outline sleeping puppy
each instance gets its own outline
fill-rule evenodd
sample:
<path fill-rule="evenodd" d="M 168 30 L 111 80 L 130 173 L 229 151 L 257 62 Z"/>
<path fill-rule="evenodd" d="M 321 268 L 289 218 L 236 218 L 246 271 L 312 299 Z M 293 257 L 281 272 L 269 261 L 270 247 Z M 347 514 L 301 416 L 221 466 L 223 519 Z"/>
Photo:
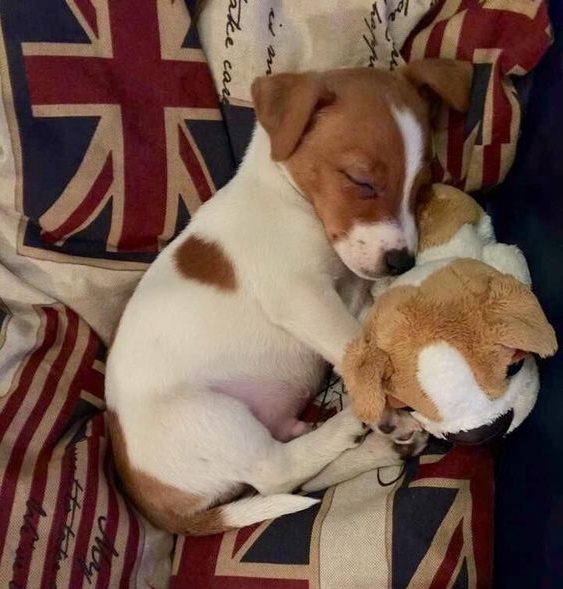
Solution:
<path fill-rule="evenodd" d="M 340 370 L 345 348 L 360 332 L 359 314 L 370 299 L 364 279 L 401 273 L 411 268 L 418 237 L 412 212 L 416 193 L 428 179 L 429 143 L 429 94 L 443 98 L 453 109 L 467 109 L 471 79 L 470 64 L 427 59 L 393 73 L 369 69 L 345 69 L 323 73 L 282 74 L 257 79 L 252 90 L 258 122 L 250 146 L 236 176 L 193 216 L 189 226 L 161 254 L 145 274 L 123 314 L 108 358 L 106 381 L 108 420 L 116 461 L 124 486 L 141 512 L 155 525 L 177 533 L 210 534 L 308 508 L 318 500 L 290 494 L 343 452 L 355 445 L 365 426 L 347 409 L 313 432 L 298 417 L 320 384 L 328 362 Z M 385 459 L 398 459 L 392 433 L 380 440 Z M 240 499 L 241 493 L 250 488 L 258 494 Z M 410 418 L 405 429 L 419 429 Z"/>

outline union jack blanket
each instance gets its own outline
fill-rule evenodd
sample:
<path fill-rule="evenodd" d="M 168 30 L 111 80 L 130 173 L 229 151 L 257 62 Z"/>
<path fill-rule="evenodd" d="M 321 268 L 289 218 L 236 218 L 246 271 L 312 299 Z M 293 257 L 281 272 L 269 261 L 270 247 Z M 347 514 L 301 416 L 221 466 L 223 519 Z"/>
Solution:
<path fill-rule="evenodd" d="M 471 188 L 483 188 L 500 181 L 513 160 L 523 99 L 515 79 L 532 69 L 551 42 L 544 0 L 354 0 L 349 2 L 280 0 L 210 0 L 200 4 L 175 0 L 0 0 L 0 425 L 0 587 L 64 589 L 131 587 L 334 589 L 388 588 L 485 588 L 490 586 L 492 523 L 492 466 L 486 450 L 452 450 L 436 445 L 406 467 L 378 469 L 325 492 L 318 508 L 250 528 L 204 539 L 175 538 L 150 526 L 124 498 L 114 468 L 104 422 L 104 363 L 105 351 L 125 302 L 146 267 L 206 200 L 232 176 L 244 151 L 254 121 L 246 91 L 253 75 L 290 69 L 352 65 L 394 68 L 405 59 L 424 56 L 462 57 L 477 64 L 471 111 L 465 119 L 443 110 L 436 140 L 435 177 Z M 338 409 L 342 384 L 330 380 L 308 417 Z M 199 32 L 192 14 L 199 9 Z"/>

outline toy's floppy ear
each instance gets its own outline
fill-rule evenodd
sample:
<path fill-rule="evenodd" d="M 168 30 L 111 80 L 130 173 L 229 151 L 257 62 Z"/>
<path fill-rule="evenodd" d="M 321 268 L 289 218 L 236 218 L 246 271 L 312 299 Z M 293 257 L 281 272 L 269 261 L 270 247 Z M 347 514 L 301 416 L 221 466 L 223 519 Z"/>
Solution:
<path fill-rule="evenodd" d="M 554 330 L 547 320 L 541 308 L 537 299 L 529 287 L 521 283 L 509 275 L 502 274 L 493 278 L 491 286 L 490 311 L 492 315 L 491 325 L 494 332 L 495 342 L 513 350 L 534 353 L 544 358 L 554 355 L 558 346 Z"/>
<path fill-rule="evenodd" d="M 465 112 L 469 109 L 471 88 L 473 73 L 473 67 L 471 63 L 457 60 L 439 59 L 423 59 L 414 61 L 407 65 L 403 71 L 408 80 L 416 86 L 421 94 L 431 93 L 439 97 L 450 107 L 459 112 Z"/>
<path fill-rule="evenodd" d="M 251 87 L 251 92 L 257 119 L 269 135 L 271 143 L 271 156 L 274 161 L 281 161 L 286 159 L 293 153 L 309 122 L 316 109 L 331 102 L 335 99 L 334 93 L 325 87 L 319 75 L 312 73 L 301 73 L 297 74 L 280 74 L 260 77 L 255 79 Z"/>
<path fill-rule="evenodd" d="M 343 360 L 343 377 L 348 393 L 351 398 L 353 411 L 357 418 L 366 423 L 377 423 L 385 410 L 386 400 L 383 384 L 390 367 L 388 355 L 367 340 L 364 335 L 349 345 Z"/>

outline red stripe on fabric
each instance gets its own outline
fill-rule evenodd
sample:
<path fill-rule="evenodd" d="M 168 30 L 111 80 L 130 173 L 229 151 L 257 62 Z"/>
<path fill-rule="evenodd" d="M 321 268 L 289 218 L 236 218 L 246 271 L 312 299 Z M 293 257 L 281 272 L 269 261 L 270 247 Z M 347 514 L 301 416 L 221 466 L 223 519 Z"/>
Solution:
<path fill-rule="evenodd" d="M 87 450 L 86 455 L 87 462 L 86 479 L 83 485 L 84 491 L 83 500 L 81 508 L 81 517 L 79 526 L 77 531 L 75 547 L 72 559 L 73 564 L 68 586 L 71 589 L 82 587 L 85 575 L 82 567 L 78 561 L 85 563 L 89 561 L 90 543 L 90 539 L 94 523 L 98 498 L 100 447 L 100 440 L 98 436 L 92 436 L 88 438 L 86 445 Z"/>
<path fill-rule="evenodd" d="M 250 537 L 261 524 L 261 523 L 255 524 L 257 525 L 248 526 L 237 531 L 235 540 L 233 548 L 233 557 L 242 546 Z"/>
<path fill-rule="evenodd" d="M 69 331 L 67 330 L 57 356 L 50 369 L 38 399 L 18 435 L 11 449 L 11 453 L 5 468 L 5 475 L 0 492 L 0 505 L 10 514 L 21 467 L 30 441 L 35 431 L 47 412 L 54 391 L 52 375 L 59 373 L 66 363 L 73 348 L 64 346 Z M 0 554 L 2 554 L 6 539 L 9 518 L 0 518 Z M 56 345 L 59 334 L 59 324 L 57 320 L 57 333 L 52 345 Z"/>
<path fill-rule="evenodd" d="M 47 242 L 54 243 L 62 239 L 67 237 L 78 230 L 82 224 L 86 222 L 90 215 L 92 215 L 110 189 L 114 177 L 113 170 L 113 159 L 111 153 L 106 160 L 99 175 L 94 182 L 91 188 L 79 205 L 70 215 L 66 216 L 64 222 L 55 229 L 51 231 L 44 231 L 41 237 Z"/>
<path fill-rule="evenodd" d="M 73 396 L 71 386 L 61 410 L 54 420 L 53 425 L 36 457 L 33 475 L 30 487 L 29 500 L 35 505 L 41 506 L 43 504 L 48 475 L 49 461 L 53 451 L 56 439 L 60 433 L 61 427 L 77 397 L 76 392 Z M 45 382 L 43 390 L 48 392 L 49 396 L 54 400 L 60 375 L 65 368 L 77 341 L 78 331 L 78 316 L 68 308 L 64 310 L 67 320 L 67 328 L 63 342 L 62 350 L 68 350 L 68 354 L 64 360 L 64 364 L 56 373 L 50 372 Z M 14 576 L 14 580 L 18 586 L 25 587 L 27 583 L 34 541 L 33 534 L 24 534 L 17 549 L 22 555 L 30 555 L 24 559 L 24 565 L 18 569 Z M 40 516 L 38 511 L 34 510 L 28 520 L 33 529 L 37 529 Z M 21 451 L 23 461 L 27 447 Z M 45 417 L 44 413 L 36 425 Z"/>
<path fill-rule="evenodd" d="M 140 539 L 140 522 L 139 517 L 133 509 L 126 498 L 123 503 L 124 503 L 128 518 L 129 524 L 129 529 L 125 553 L 122 573 L 119 585 L 120 588 L 126 589 L 130 587 L 136 564 L 139 555 Z M 137 584 L 133 583 L 134 587 Z"/>
<path fill-rule="evenodd" d="M 108 547 L 105 553 L 105 558 L 101 561 L 102 565 L 99 571 L 96 585 L 96 589 L 104 589 L 115 586 L 115 582 L 110 585 L 110 575 L 117 558 L 122 558 L 122 554 L 115 554 L 115 541 L 119 525 L 125 526 L 123 517 L 120 517 L 120 511 L 117 497 L 111 474 L 111 451 L 108 443 L 104 462 L 104 472 L 107 486 L 108 498 L 107 518 L 104 529 L 105 535 L 104 542 Z"/>
<path fill-rule="evenodd" d="M 46 56 L 30 55 L 25 57 L 25 63 L 31 104 L 36 105 L 87 104 L 116 104 L 116 93 L 118 89 L 115 84 L 109 83 L 112 78 L 112 60 L 103 58 L 68 56 Z"/>
<path fill-rule="evenodd" d="M 190 580 L 189 589 L 231 589 L 235 588 L 240 589 L 309 589 L 309 580 L 255 578 L 231 576 L 224 577 L 215 575 L 216 561 L 223 537 L 223 534 L 197 538 L 186 537 L 183 546 L 182 553 L 177 575 L 173 576 L 170 583 L 170 589 L 183 589 L 187 587 L 186 580 Z"/>
<path fill-rule="evenodd" d="M 82 15 L 86 21 L 93 31 L 96 36 L 98 35 L 98 31 L 96 11 L 92 3 L 92 0 L 74 0 Z"/>
<path fill-rule="evenodd" d="M 422 56 L 411 56 L 413 42 L 419 33 L 429 27 L 433 26 L 433 22 L 443 6 L 443 0 L 434 3 L 434 4 L 424 15 L 411 32 L 407 40 L 401 49 L 401 53 L 407 62 L 411 61 L 411 59 L 417 58 Z"/>
<path fill-rule="evenodd" d="M 480 469 L 489 464 L 491 459 L 490 450 L 482 447 L 454 447 L 437 462 L 425 464 L 420 464 L 413 480 L 439 477 L 465 480 L 470 478 L 475 471 Z"/>
<path fill-rule="evenodd" d="M 494 513 L 494 473 L 492 456 L 487 461 L 483 463 L 481 467 L 477 469 L 471 480 L 470 489 L 472 500 L 472 518 L 471 525 L 472 529 L 473 551 L 475 560 L 477 581 L 476 589 L 490 589 L 493 575 Z"/>
<path fill-rule="evenodd" d="M 215 589 L 310 589 L 309 580 L 257 578 L 230 576 L 224 577 L 215 576 L 208 579 L 200 579 L 200 584 L 190 585 L 189 589 L 207 589 L 211 587 Z M 182 584 L 177 585 L 170 589 L 186 589 L 185 579 Z"/>
<path fill-rule="evenodd" d="M 56 576 L 56 562 L 61 533 L 65 526 L 67 517 L 66 508 L 74 483 L 74 475 L 75 463 L 74 448 L 68 448 L 63 458 L 61 477 L 53 519 L 53 523 L 49 536 L 46 552 L 45 565 L 43 575 L 42 586 L 46 585 L 49 573 Z M 97 337 L 92 330 L 89 330 L 87 343 L 77 372 L 69 386 L 68 397 L 61 411 L 45 445 L 44 449 L 48 451 L 48 456 L 42 456 L 38 458 L 38 462 L 42 461 L 47 466 L 51 456 L 50 442 L 54 443 L 61 434 L 64 426 L 67 422 L 80 396 L 84 372 L 90 368 L 95 358 L 97 347 L 99 343 Z M 72 465 L 67 464 L 68 460 L 72 460 Z M 76 316 L 72 311 L 71 316 Z"/>
<path fill-rule="evenodd" d="M 0 414 L 0 443 L 3 439 L 4 435 L 17 413 L 26 397 L 26 394 L 38 368 L 43 361 L 47 353 L 54 344 L 58 328 L 58 314 L 54 309 L 46 308 L 41 308 L 36 311 L 45 318 L 44 332 L 41 341 L 36 349 L 32 352 L 23 369 L 17 386 L 7 399 Z"/>
<path fill-rule="evenodd" d="M 427 589 L 447 589 L 450 583 L 451 578 L 454 573 L 459 560 L 463 544 L 462 523 L 461 521 L 456 528 L 447 548 L 442 562 L 431 583 Z"/>
<path fill-rule="evenodd" d="M 436 23 L 431 32 L 428 39 L 425 52 L 423 57 L 430 58 L 436 58 L 440 57 L 441 48 L 442 42 L 444 35 L 445 29 L 448 21 L 443 21 Z"/>
<path fill-rule="evenodd" d="M 75 494 L 74 479 L 76 460 L 74 447 L 69 447 L 65 452 L 61 464 L 61 471 L 57 497 L 53 513 L 53 518 L 47 545 L 41 583 L 41 587 L 52 587 L 56 586 L 57 575 L 61 562 L 68 557 L 64 545 L 67 533 L 72 530 L 70 526 L 67 530 L 67 520 L 72 499 Z"/>
<path fill-rule="evenodd" d="M 96 369 L 97 368 L 92 367 L 85 375 L 82 389 L 100 399 L 104 399 L 104 389 L 105 375 L 101 372 Z"/>
<path fill-rule="evenodd" d="M 506 95 L 506 91 L 502 83 L 502 79 L 498 76 L 493 75 L 493 84 L 492 88 L 493 96 L 493 107 L 494 117 L 492 121 L 493 130 L 491 139 L 495 143 L 510 143 L 511 139 L 510 134 L 510 123 L 512 107 Z"/>

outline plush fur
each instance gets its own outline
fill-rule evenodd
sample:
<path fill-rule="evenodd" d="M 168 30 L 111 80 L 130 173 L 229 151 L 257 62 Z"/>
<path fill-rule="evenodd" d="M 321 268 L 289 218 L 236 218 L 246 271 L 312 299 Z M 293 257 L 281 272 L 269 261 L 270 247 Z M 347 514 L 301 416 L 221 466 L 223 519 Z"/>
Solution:
<path fill-rule="evenodd" d="M 526 261 L 517 247 L 496 243 L 489 218 L 471 197 L 451 187 L 436 184 L 421 201 L 417 214 L 420 237 L 420 247 L 415 268 L 398 278 L 380 297 L 369 315 L 361 336 L 349 346 L 344 363 L 344 377 L 358 417 L 371 423 L 378 420 L 390 396 L 394 406 L 408 406 L 415 410 L 413 414 L 433 435 L 442 436 L 475 430 L 493 422 L 510 411 L 514 413 L 508 432 L 518 426 L 532 409 L 539 387 L 536 365 L 532 353 L 545 358 L 555 353 L 557 346 L 555 335 L 529 285 L 530 279 Z M 517 364 L 519 369 L 513 376 L 509 367 Z"/>

